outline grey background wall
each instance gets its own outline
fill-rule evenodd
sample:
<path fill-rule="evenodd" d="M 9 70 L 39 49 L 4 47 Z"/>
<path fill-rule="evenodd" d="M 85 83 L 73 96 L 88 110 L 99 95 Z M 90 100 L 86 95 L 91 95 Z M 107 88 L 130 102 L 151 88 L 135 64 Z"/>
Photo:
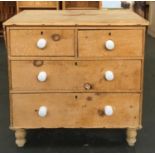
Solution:
<path fill-rule="evenodd" d="M 148 33 L 153 37 L 155 37 L 155 2 L 149 2 L 150 7 L 149 14 L 149 18 L 150 24 L 148 29 Z"/>

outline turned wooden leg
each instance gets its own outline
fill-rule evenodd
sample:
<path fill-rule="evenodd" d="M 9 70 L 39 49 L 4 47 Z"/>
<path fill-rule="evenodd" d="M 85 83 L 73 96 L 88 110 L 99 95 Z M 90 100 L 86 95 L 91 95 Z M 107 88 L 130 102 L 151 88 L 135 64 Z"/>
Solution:
<path fill-rule="evenodd" d="M 15 142 L 18 147 L 23 147 L 26 142 L 26 138 L 25 140 L 26 134 L 26 130 L 24 129 L 16 129 L 15 131 L 15 135 L 16 141 Z"/>
<path fill-rule="evenodd" d="M 137 130 L 138 129 L 132 128 L 128 128 L 126 132 L 127 134 L 127 139 L 126 140 L 129 146 L 134 146 L 136 142 Z"/>

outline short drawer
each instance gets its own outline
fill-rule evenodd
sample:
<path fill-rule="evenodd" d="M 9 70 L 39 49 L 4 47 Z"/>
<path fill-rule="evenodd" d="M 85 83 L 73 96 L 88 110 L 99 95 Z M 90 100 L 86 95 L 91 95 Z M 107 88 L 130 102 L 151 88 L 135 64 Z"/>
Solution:
<path fill-rule="evenodd" d="M 139 120 L 140 110 L 139 105 L 140 95 L 132 93 L 127 94 L 127 93 L 123 94 L 117 93 L 118 94 L 112 93 L 51 93 L 47 94 L 12 94 L 11 99 L 12 103 L 11 104 L 12 122 L 11 126 L 14 128 L 64 128 L 62 127 L 69 128 L 121 128 L 132 127 L 134 128 L 139 126 Z"/>
<path fill-rule="evenodd" d="M 35 28 L 37 29 L 23 29 L 11 30 L 10 33 L 10 51 L 12 56 L 74 56 L 74 30 L 67 30 L 43 29 L 39 29 Z"/>
<path fill-rule="evenodd" d="M 37 1 L 39 2 L 33 1 L 21 1 L 23 2 L 18 2 L 18 7 L 25 9 L 25 8 L 30 9 L 34 8 L 35 10 L 35 6 L 37 8 L 41 8 L 39 9 L 44 8 L 56 8 L 57 6 L 57 2 L 55 1 L 50 2 L 44 1 L 46 2 L 42 1 L 42 2 Z"/>
<path fill-rule="evenodd" d="M 49 90 L 57 92 L 58 91 L 76 91 L 85 92 L 83 91 L 90 92 L 119 91 L 139 91 L 141 88 L 141 60 L 108 60 L 106 61 L 11 61 L 11 72 L 12 90 L 25 91 L 42 91 Z"/>
<path fill-rule="evenodd" d="M 78 42 L 79 56 L 82 57 L 111 57 L 116 56 L 120 57 L 124 56 L 142 56 L 143 46 L 143 30 L 82 30 L 78 31 Z"/>

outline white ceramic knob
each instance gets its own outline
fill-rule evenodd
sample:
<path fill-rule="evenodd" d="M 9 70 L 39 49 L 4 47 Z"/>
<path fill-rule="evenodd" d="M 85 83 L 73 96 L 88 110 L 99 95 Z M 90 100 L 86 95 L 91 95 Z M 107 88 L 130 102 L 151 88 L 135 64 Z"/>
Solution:
<path fill-rule="evenodd" d="M 39 108 L 38 115 L 41 117 L 45 117 L 47 114 L 47 107 L 46 106 L 42 106 Z"/>
<path fill-rule="evenodd" d="M 108 40 L 105 42 L 105 46 L 107 50 L 113 50 L 115 48 L 115 44 L 114 41 L 110 40 Z"/>
<path fill-rule="evenodd" d="M 104 75 L 106 80 L 109 81 L 115 80 L 114 79 L 114 73 L 111 71 L 106 71 Z"/>
<path fill-rule="evenodd" d="M 104 113 L 106 116 L 110 116 L 113 115 L 113 110 L 112 106 L 108 105 L 107 104 L 104 108 Z"/>
<path fill-rule="evenodd" d="M 47 77 L 47 73 L 44 71 L 40 71 L 42 72 L 39 72 L 37 79 L 38 77 L 38 81 L 42 82 L 46 81 Z"/>
<path fill-rule="evenodd" d="M 37 43 L 37 47 L 41 49 L 45 48 L 47 44 L 47 43 L 46 39 L 42 38 L 38 40 Z"/>

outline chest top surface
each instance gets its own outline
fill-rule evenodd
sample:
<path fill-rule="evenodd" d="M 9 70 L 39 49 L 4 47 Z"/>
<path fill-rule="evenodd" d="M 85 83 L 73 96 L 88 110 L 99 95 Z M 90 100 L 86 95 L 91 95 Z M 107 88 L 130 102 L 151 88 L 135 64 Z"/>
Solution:
<path fill-rule="evenodd" d="M 144 26 L 148 25 L 148 21 L 144 19 L 132 11 L 130 10 L 125 10 L 122 9 L 118 10 L 76 10 L 70 11 L 72 10 L 66 11 L 68 10 L 59 11 L 39 10 L 23 11 L 20 13 L 11 18 L 4 23 L 4 26 L 60 26 L 110 26 Z"/>

